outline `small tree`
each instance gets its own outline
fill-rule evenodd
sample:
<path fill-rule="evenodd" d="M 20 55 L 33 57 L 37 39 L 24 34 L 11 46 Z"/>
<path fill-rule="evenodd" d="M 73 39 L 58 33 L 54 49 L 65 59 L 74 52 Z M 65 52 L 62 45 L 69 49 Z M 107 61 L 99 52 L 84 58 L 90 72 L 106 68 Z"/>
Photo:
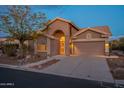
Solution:
<path fill-rule="evenodd" d="M 39 30 L 43 28 L 46 21 L 46 17 L 45 14 L 40 12 L 36 13 L 32 13 L 30 7 L 28 6 L 10 6 L 6 9 L 8 9 L 8 13 L 6 14 L 0 15 L 0 20 L 1 26 L 0 28 L 2 28 L 1 31 L 3 31 L 7 33 L 9 33 L 10 36 L 15 39 L 19 41 L 20 45 L 19 48 L 20 46 L 20 52 L 22 55 L 23 57 L 24 55 L 23 49 L 24 43 L 27 40 L 33 39 L 31 33 L 32 33 L 37 30 Z"/>
<path fill-rule="evenodd" d="M 124 37 L 123 37 L 119 39 L 119 45 L 120 51 L 121 49 L 124 53 Z"/>
<path fill-rule="evenodd" d="M 113 50 L 119 50 L 119 40 L 113 40 L 110 42 L 111 48 Z"/>

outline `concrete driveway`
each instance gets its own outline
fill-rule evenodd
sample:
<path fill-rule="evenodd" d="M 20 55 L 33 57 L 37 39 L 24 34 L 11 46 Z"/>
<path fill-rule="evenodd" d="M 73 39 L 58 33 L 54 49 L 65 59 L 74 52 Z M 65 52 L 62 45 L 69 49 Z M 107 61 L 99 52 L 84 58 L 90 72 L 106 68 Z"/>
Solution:
<path fill-rule="evenodd" d="M 69 56 L 71 57 L 67 57 L 61 58 L 60 62 L 57 63 L 53 65 L 49 66 L 49 67 L 42 70 L 41 71 L 42 73 L 53 74 L 57 75 L 70 77 L 83 79 L 87 79 L 101 81 L 110 82 L 114 82 L 108 66 L 105 58 L 96 57 L 92 56 Z"/>

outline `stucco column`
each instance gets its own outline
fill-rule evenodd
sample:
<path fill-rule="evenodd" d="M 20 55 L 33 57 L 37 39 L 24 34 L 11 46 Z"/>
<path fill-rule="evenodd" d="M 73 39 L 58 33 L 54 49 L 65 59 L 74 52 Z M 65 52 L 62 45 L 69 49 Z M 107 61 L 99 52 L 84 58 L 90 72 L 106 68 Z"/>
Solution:
<path fill-rule="evenodd" d="M 109 41 L 107 40 L 105 40 L 105 55 L 107 55 L 108 57 L 109 53 Z"/>
<path fill-rule="evenodd" d="M 66 35 L 65 42 L 65 54 L 66 56 L 70 56 L 70 47 L 68 46 L 70 46 L 69 42 L 70 44 L 69 40 L 70 42 L 69 38 L 70 39 L 68 35 Z"/>
<path fill-rule="evenodd" d="M 51 39 L 47 38 L 47 56 L 49 57 L 51 55 L 50 50 L 50 40 Z"/>

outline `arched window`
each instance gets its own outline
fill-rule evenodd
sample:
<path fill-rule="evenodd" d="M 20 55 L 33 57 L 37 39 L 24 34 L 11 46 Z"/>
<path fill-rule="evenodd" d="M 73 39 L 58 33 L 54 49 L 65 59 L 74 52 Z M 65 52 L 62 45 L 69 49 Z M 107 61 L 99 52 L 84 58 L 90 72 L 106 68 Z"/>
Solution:
<path fill-rule="evenodd" d="M 88 33 L 86 36 L 87 39 L 91 39 L 92 37 L 91 33 Z"/>

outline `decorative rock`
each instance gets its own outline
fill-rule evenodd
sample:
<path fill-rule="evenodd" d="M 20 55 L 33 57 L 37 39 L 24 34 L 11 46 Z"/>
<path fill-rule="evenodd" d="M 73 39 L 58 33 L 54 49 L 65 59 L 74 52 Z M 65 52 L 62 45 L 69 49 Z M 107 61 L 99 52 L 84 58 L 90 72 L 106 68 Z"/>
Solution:
<path fill-rule="evenodd" d="M 113 71 L 116 77 L 120 77 L 118 78 L 124 77 L 124 68 L 119 68 L 121 67 L 117 68 Z"/>

